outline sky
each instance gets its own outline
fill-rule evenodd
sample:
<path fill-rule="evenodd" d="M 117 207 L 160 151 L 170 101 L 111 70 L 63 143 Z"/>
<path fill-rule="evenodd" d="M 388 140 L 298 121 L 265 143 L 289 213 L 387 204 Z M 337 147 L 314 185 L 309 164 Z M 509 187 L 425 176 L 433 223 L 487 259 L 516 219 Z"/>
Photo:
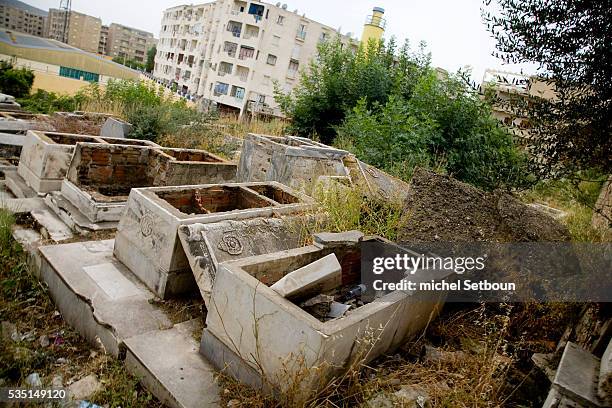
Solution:
<path fill-rule="evenodd" d="M 529 73 L 535 72 L 532 66 L 507 66 L 491 55 L 495 48 L 495 42 L 491 37 L 481 19 L 482 0 L 284 0 L 290 11 L 297 10 L 308 17 L 335 28 L 340 28 L 343 34 L 350 32 L 360 39 L 365 17 L 370 14 L 374 6 L 384 7 L 388 26 L 384 38 L 396 37 L 401 43 L 407 38 L 415 49 L 422 40 L 427 43 L 427 50 L 432 53 L 432 65 L 454 72 L 460 68 L 468 66 L 472 68 L 472 78 L 479 83 L 482 79 L 485 69 L 489 68 L 517 72 L 522 68 Z M 163 9 L 187 3 L 179 0 L 72 0 L 72 9 L 81 12 L 101 18 L 105 25 L 114 22 L 152 32 L 158 38 L 161 18 Z M 24 0 L 28 4 L 46 10 L 59 5 L 60 0 Z M 276 0 L 266 2 L 276 4 Z"/>

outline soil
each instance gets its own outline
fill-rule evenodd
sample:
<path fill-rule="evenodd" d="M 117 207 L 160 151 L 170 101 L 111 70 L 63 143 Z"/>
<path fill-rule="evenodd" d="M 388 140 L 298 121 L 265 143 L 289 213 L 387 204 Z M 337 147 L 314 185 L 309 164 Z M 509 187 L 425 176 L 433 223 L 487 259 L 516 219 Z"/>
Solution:
<path fill-rule="evenodd" d="M 490 193 L 444 175 L 440 175 L 424 169 L 415 169 L 407 198 L 404 205 L 405 210 L 398 236 L 399 242 L 561 242 L 571 240 L 567 228 L 548 215 L 526 205 L 505 192 L 497 191 Z"/>

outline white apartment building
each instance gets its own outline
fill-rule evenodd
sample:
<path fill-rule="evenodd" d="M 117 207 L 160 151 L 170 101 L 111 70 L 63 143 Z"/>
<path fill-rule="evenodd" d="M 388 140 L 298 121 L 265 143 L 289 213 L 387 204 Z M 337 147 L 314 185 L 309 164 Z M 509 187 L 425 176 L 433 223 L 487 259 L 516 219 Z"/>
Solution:
<path fill-rule="evenodd" d="M 280 111 L 273 98 L 275 81 L 286 90 L 292 89 L 298 82 L 300 69 L 305 68 L 316 55 L 318 43 L 341 35 L 336 30 L 288 10 L 286 5 L 273 5 L 257 1 L 218 0 L 213 2 L 197 5 L 185 5 L 166 9 L 163 15 L 153 75 L 168 84 L 176 84 L 179 90 L 200 99 L 205 107 L 215 105 L 223 112 L 234 112 L 241 115 L 246 112 L 280 116 Z M 341 36 L 342 42 L 357 48 L 357 42 L 348 36 Z"/>

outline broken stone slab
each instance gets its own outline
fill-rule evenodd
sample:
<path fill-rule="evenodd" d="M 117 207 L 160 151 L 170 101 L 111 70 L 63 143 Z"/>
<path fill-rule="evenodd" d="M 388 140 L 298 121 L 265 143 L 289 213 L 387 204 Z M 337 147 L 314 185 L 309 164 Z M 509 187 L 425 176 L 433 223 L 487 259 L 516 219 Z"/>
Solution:
<path fill-rule="evenodd" d="M 5 184 L 7 189 L 17 198 L 33 198 L 38 196 L 37 192 L 27 185 L 25 181 L 18 173 L 16 168 L 12 169 L 7 169 L 3 171 L 5 178 Z"/>
<path fill-rule="evenodd" d="M 422 350 L 421 355 L 421 359 L 423 362 L 439 364 L 444 363 L 453 363 L 465 359 L 466 355 L 464 351 L 446 351 L 429 345 L 425 345 Z"/>
<path fill-rule="evenodd" d="M 199 347 L 198 343 L 194 338 L 194 330 L 197 325 L 193 320 L 175 325 L 168 330 L 156 330 L 131 337 L 125 341 L 126 351 L 125 364 L 129 371 L 140 379 L 141 383 L 164 404 L 173 408 L 187 408 L 218 407 L 220 400 L 220 390 L 216 378 L 218 374 L 213 367 L 198 351 Z"/>
<path fill-rule="evenodd" d="M 71 202 L 65 199 L 60 192 L 51 192 L 44 197 L 44 202 L 72 231 L 81 235 L 86 235 L 92 232 L 101 231 L 108 231 L 117 230 L 118 222 L 107 221 L 101 222 L 91 222 L 86 216 L 82 214 L 78 208 L 74 206 Z"/>
<path fill-rule="evenodd" d="M 393 394 L 396 399 L 401 405 L 402 407 L 409 408 L 427 408 L 431 407 L 431 400 L 429 395 L 423 386 L 416 385 L 403 385 L 400 389 Z"/>
<path fill-rule="evenodd" d="M 541 370 L 552 383 L 554 381 L 555 373 L 555 368 L 553 365 L 555 354 L 553 353 L 534 353 L 531 358 L 531 359 L 535 366 Z"/>
<path fill-rule="evenodd" d="M 297 216 L 288 216 L 279 218 L 257 218 L 241 221 L 228 220 L 210 224 L 203 224 L 181 225 L 178 230 L 178 235 L 201 294 L 206 304 L 208 304 L 218 265 L 223 262 L 300 247 L 303 238 L 300 233 L 302 226 L 308 224 L 309 220 L 305 217 Z"/>
<path fill-rule="evenodd" d="M 342 269 L 335 254 L 332 253 L 294 271 L 289 273 L 269 287 L 281 296 L 288 299 L 300 297 L 304 298 L 315 293 L 329 291 L 340 286 L 342 282 Z"/>
<path fill-rule="evenodd" d="M 322 248 L 327 248 L 351 246 L 357 246 L 364 236 L 362 232 L 354 230 L 338 233 L 322 232 L 314 234 L 313 235 L 314 246 L 315 245 Z"/>
<path fill-rule="evenodd" d="M 556 372 L 552 387 L 562 396 L 572 401 L 580 406 L 589 407 L 600 407 L 600 401 L 597 394 L 599 371 L 600 371 L 600 359 L 571 342 L 568 342 L 564 351 L 560 362 Z"/>
<path fill-rule="evenodd" d="M 88 399 L 96 393 L 102 390 L 103 386 L 94 374 L 91 374 L 71 384 L 68 388 L 68 392 L 72 400 L 81 400 Z"/>
<path fill-rule="evenodd" d="M 74 236 L 70 228 L 48 208 L 38 208 L 29 212 L 40 227 L 41 236 L 45 239 L 50 239 L 56 242 L 66 241 Z"/>
<path fill-rule="evenodd" d="M 306 196 L 278 183 L 231 183 L 168 187 L 154 187 L 133 189 L 117 230 L 114 255 L 122 262 L 153 291 L 163 298 L 178 294 L 197 290 L 197 286 L 187 258 L 178 238 L 177 231 L 181 225 L 208 224 L 231 220 L 240 221 L 258 218 L 273 218 L 303 213 L 313 206 L 313 200 Z M 223 242 L 223 247 L 227 253 L 239 253 L 241 242 L 229 236 Z"/>
<path fill-rule="evenodd" d="M 113 117 L 107 118 L 102 127 L 100 132 L 100 136 L 118 138 L 127 138 L 132 130 L 132 124 L 117 118 Z"/>

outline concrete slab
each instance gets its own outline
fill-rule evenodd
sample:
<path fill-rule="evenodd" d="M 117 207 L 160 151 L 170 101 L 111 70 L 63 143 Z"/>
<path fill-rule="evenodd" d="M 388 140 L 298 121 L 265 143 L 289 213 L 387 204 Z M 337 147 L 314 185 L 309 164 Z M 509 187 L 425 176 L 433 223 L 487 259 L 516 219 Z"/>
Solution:
<path fill-rule="evenodd" d="M 50 239 L 56 242 L 61 242 L 73 238 L 73 234 L 70 228 L 46 206 L 43 208 L 39 208 L 29 211 L 34 219 L 39 225 L 41 229 L 41 234 L 43 238 Z M 42 199 L 36 199 L 42 201 Z"/>
<path fill-rule="evenodd" d="M 126 339 L 126 366 L 133 374 L 140 378 L 145 387 L 167 406 L 174 408 L 194 408 L 215 407 L 219 406 L 219 387 L 215 379 L 216 372 L 211 364 L 202 357 L 198 350 L 199 346 L 193 335 L 193 331 L 196 326 L 192 320 L 176 325 L 170 330 L 157 330 Z"/>
<path fill-rule="evenodd" d="M 27 185 L 25 181 L 18 173 L 16 169 L 8 169 L 3 171 L 5 179 L 6 187 L 18 198 L 29 198 L 38 197 L 37 192 Z"/>
<path fill-rule="evenodd" d="M 100 131 L 100 136 L 119 138 L 126 138 L 129 134 L 131 132 L 132 126 L 131 124 L 120 119 L 112 117 L 108 117 Z"/>
<path fill-rule="evenodd" d="M 73 243 L 39 247 L 42 259 L 41 268 L 41 277 L 48 285 L 51 296 L 66 321 L 75 328 L 92 344 L 98 346 L 102 345 L 107 352 L 115 356 L 122 355 L 124 340 L 130 337 L 157 330 L 171 328 L 173 324 L 164 313 L 148 302 L 154 296 L 132 273 L 112 256 L 114 240 Z"/>
<path fill-rule="evenodd" d="M 16 214 L 22 214 L 29 213 L 35 211 L 44 211 L 46 207 L 42 198 L 9 198 L 7 199 L 0 199 L 0 208 L 6 209 Z"/>
<path fill-rule="evenodd" d="M 601 407 L 597 394 L 598 380 L 600 368 L 600 359 L 571 342 L 568 342 L 565 348 L 554 379 L 552 387 L 561 395 L 572 400 L 580 406 L 587 407 Z"/>
<path fill-rule="evenodd" d="M 53 192 L 46 195 L 44 200 L 47 205 L 71 230 L 80 234 L 85 235 L 90 232 L 103 231 L 109 231 L 116 230 L 118 223 L 110 221 L 93 223 L 75 206 L 69 201 L 59 192 Z"/>

